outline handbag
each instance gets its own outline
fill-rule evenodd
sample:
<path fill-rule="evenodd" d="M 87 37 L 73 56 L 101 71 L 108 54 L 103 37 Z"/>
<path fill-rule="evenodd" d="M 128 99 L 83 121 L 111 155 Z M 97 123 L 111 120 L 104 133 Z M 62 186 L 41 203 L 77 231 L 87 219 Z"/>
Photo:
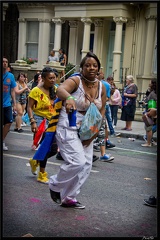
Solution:
<path fill-rule="evenodd" d="M 145 112 L 142 117 L 143 122 L 145 123 L 146 127 L 152 126 L 154 123 L 153 119 L 150 117 L 149 118 Z"/>
<path fill-rule="evenodd" d="M 97 133 L 98 133 L 101 126 L 102 120 L 102 116 L 97 107 L 92 101 L 87 111 L 82 120 L 81 126 L 80 127 L 78 131 L 79 136 L 82 141 L 85 140 L 89 139 Z"/>
<path fill-rule="evenodd" d="M 80 127 L 78 130 L 78 134 L 81 141 L 90 139 L 91 138 L 97 133 L 99 132 L 102 122 L 102 116 L 97 107 L 93 102 L 90 102 L 90 104 L 89 108 L 88 108 L 86 113 L 83 117 Z M 91 101 L 90 100 L 85 92 L 83 91 L 72 77 L 70 77 L 75 83 L 80 90 L 85 96 L 89 101 Z M 80 74 L 76 74 L 76 75 L 81 76 Z"/>

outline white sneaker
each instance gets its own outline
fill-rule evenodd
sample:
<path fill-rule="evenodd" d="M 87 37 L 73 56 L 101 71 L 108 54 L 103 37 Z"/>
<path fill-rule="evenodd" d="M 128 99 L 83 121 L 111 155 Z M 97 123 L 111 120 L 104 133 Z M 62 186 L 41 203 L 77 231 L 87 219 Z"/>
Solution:
<path fill-rule="evenodd" d="M 153 146 L 157 146 L 157 142 L 155 142 L 152 138 L 152 144 Z"/>
<path fill-rule="evenodd" d="M 21 125 L 21 127 L 27 126 L 26 125 L 24 121 Z"/>
<path fill-rule="evenodd" d="M 115 133 L 116 138 L 117 137 L 121 135 L 121 133 Z"/>
<path fill-rule="evenodd" d="M 8 145 L 7 147 L 3 141 L 3 149 L 4 151 L 8 151 Z"/>

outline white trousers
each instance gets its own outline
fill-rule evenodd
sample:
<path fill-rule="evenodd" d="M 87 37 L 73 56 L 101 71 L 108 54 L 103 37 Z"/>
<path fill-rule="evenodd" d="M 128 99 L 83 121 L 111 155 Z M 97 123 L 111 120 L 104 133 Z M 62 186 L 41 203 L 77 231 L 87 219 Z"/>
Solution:
<path fill-rule="evenodd" d="M 60 167 L 59 171 L 56 175 L 52 175 L 49 180 L 49 187 L 52 191 L 59 192 L 61 196 L 61 200 L 64 202 L 71 199 L 76 200 L 76 196 L 79 194 L 81 186 L 82 186 L 88 177 L 90 173 L 92 167 L 93 151 L 93 142 L 87 147 L 83 146 L 80 139 L 79 138 L 76 130 L 73 130 L 65 128 L 58 126 L 56 130 L 56 136 L 57 144 L 60 150 L 60 152 L 64 160 L 64 162 Z"/>

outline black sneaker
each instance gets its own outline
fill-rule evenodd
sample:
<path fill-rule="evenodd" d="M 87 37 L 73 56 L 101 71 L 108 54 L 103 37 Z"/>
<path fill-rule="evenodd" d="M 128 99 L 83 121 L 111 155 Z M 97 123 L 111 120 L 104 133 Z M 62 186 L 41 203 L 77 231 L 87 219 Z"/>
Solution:
<path fill-rule="evenodd" d="M 64 160 L 61 155 L 59 151 L 56 156 L 57 159 L 60 160 Z"/>
<path fill-rule="evenodd" d="M 18 132 L 18 128 L 15 128 L 14 131 Z"/>
<path fill-rule="evenodd" d="M 100 147 L 98 146 L 93 146 L 93 150 L 96 152 L 100 152 Z"/>
<path fill-rule="evenodd" d="M 116 146 L 114 144 L 109 141 L 111 140 L 107 140 L 106 143 L 106 150 L 108 148 L 112 148 Z"/>
<path fill-rule="evenodd" d="M 93 160 L 92 161 L 94 162 L 98 160 L 100 158 L 98 156 L 94 155 L 93 156 Z"/>
<path fill-rule="evenodd" d="M 18 129 L 17 132 L 20 133 L 25 131 L 22 129 Z"/>
<path fill-rule="evenodd" d="M 157 206 L 156 202 L 156 198 L 154 196 L 150 196 L 149 199 L 145 199 L 143 200 L 145 204 L 152 207 L 156 207 Z"/>
<path fill-rule="evenodd" d="M 66 204 L 68 203 L 62 203 L 61 205 L 62 207 L 71 208 L 80 209 L 84 209 L 85 207 L 85 206 L 78 202 L 74 202 L 70 203 Z"/>
<path fill-rule="evenodd" d="M 58 192 L 52 191 L 50 188 L 50 195 L 53 201 L 57 203 L 57 204 L 61 204 L 61 200 L 60 193 Z"/>

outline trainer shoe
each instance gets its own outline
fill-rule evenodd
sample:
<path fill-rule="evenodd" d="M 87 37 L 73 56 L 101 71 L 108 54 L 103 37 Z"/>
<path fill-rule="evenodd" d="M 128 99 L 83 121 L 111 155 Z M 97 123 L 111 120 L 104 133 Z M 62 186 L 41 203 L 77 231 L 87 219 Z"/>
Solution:
<path fill-rule="evenodd" d="M 109 141 L 111 140 L 107 140 L 106 143 L 106 150 L 108 148 L 112 148 L 116 146 L 114 144 Z"/>
<path fill-rule="evenodd" d="M 3 141 L 3 151 L 8 151 L 8 145 L 7 147 Z"/>
<path fill-rule="evenodd" d="M 47 178 L 48 174 L 47 172 L 41 173 L 43 172 L 39 172 L 38 174 L 37 181 L 43 183 L 48 184 L 49 183 L 49 179 Z"/>
<path fill-rule="evenodd" d="M 156 142 L 152 139 L 151 141 L 153 146 L 157 146 L 157 142 Z"/>
<path fill-rule="evenodd" d="M 94 162 L 98 160 L 100 158 L 98 156 L 94 155 L 93 156 L 93 160 L 92 161 Z"/>
<path fill-rule="evenodd" d="M 61 155 L 59 151 L 56 156 L 56 159 L 60 160 L 64 160 Z"/>
<path fill-rule="evenodd" d="M 37 168 L 39 164 L 38 162 L 37 164 L 37 160 L 33 160 L 32 157 L 29 161 L 31 167 L 31 171 L 33 175 L 37 175 Z"/>
<path fill-rule="evenodd" d="M 93 146 L 93 150 L 96 152 L 100 152 L 100 147 L 98 146 Z"/>
<path fill-rule="evenodd" d="M 120 133 L 115 133 L 109 136 L 112 137 L 117 137 L 122 134 Z"/>
<path fill-rule="evenodd" d="M 143 138 L 146 143 L 147 141 L 147 136 L 145 135 L 144 134 Z"/>
<path fill-rule="evenodd" d="M 154 196 L 150 196 L 149 199 L 145 199 L 143 200 L 145 204 L 152 207 L 156 207 L 157 206 L 156 202 L 156 198 Z"/>
<path fill-rule="evenodd" d="M 18 133 L 24 132 L 24 130 L 20 128 L 20 129 L 17 130 Z"/>
<path fill-rule="evenodd" d="M 26 123 L 24 121 L 21 125 L 21 127 L 27 126 L 26 125 Z"/>
<path fill-rule="evenodd" d="M 66 203 L 62 203 L 60 206 L 68 208 L 80 209 L 84 209 L 85 207 L 85 206 L 78 202 L 75 202 L 71 200 L 70 200 Z"/>
<path fill-rule="evenodd" d="M 60 193 L 58 192 L 52 191 L 50 188 L 50 195 L 53 201 L 57 203 L 57 204 L 61 204 L 61 200 Z"/>
<path fill-rule="evenodd" d="M 104 155 L 100 157 L 100 161 L 107 162 L 114 160 L 114 157 L 109 154 L 107 155 L 108 154 L 104 154 Z"/>

